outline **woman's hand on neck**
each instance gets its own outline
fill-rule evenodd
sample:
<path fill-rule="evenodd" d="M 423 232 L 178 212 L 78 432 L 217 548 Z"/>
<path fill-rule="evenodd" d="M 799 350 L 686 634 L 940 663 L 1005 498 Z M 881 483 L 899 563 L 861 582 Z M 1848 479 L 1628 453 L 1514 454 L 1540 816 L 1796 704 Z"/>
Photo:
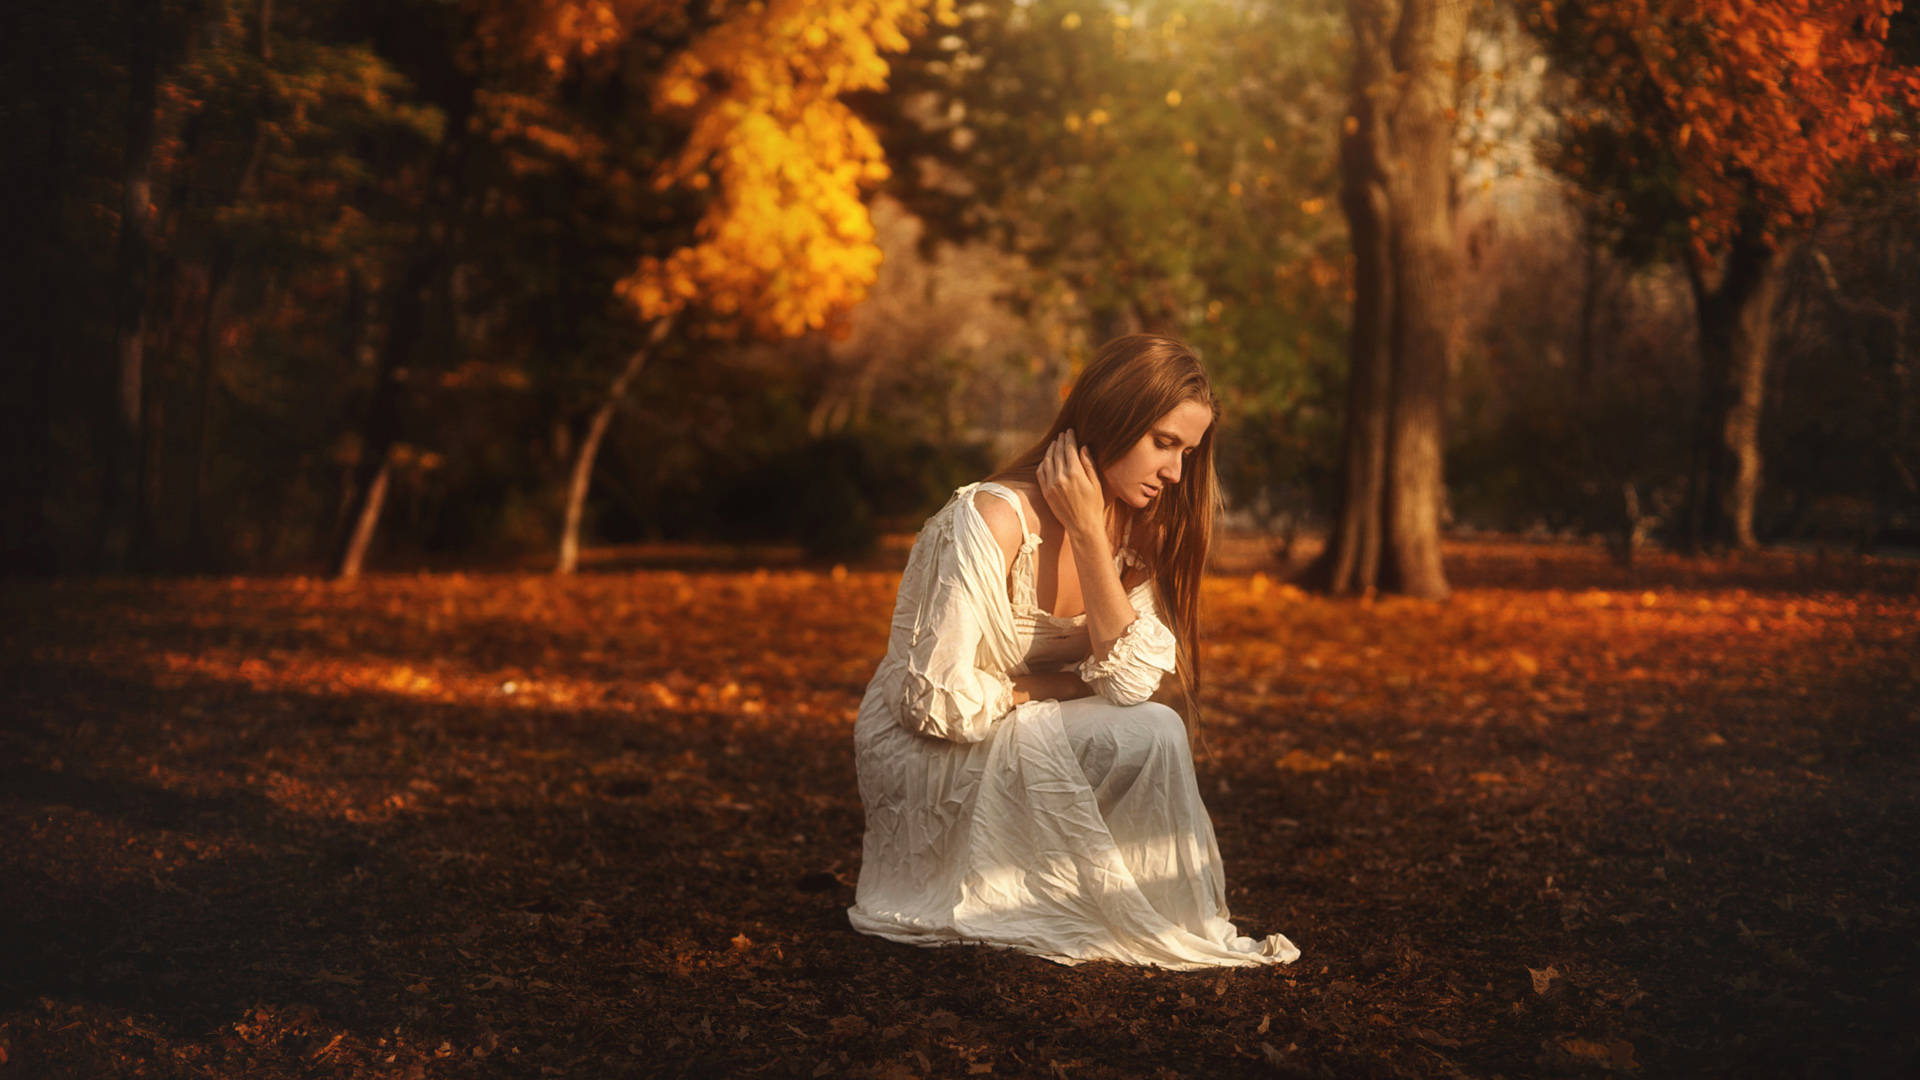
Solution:
<path fill-rule="evenodd" d="M 1019 489 L 1035 523 L 1036 531 L 1056 543 L 1066 543 L 1071 539 L 1063 522 L 1053 512 L 1036 483 L 1019 481 L 1014 481 L 1007 485 Z M 1106 493 L 1106 486 L 1102 483 L 1103 505 L 1102 520 L 1111 544 L 1116 549 L 1124 529 L 1128 514 L 1138 515 L 1140 511 L 1124 505 L 1121 501 Z"/>
<path fill-rule="evenodd" d="M 1053 517 L 1060 522 L 1076 551 L 1091 540 L 1111 550 L 1109 529 L 1113 514 L 1113 500 L 1094 463 L 1091 452 L 1078 445 L 1073 432 L 1068 429 L 1053 442 L 1036 468 L 1036 484 Z"/>

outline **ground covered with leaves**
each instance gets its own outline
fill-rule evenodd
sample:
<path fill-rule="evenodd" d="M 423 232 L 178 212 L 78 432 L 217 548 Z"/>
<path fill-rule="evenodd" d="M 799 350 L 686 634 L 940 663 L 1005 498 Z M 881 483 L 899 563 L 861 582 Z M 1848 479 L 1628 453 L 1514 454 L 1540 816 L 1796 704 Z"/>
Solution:
<path fill-rule="evenodd" d="M 1286 932 L 1304 952 L 1292 966 L 1182 974 L 1099 963 L 1070 968 L 995 949 L 912 949 L 848 928 L 862 824 L 851 750 L 852 713 L 882 650 L 898 562 L 852 571 L 651 560 L 602 564 L 570 581 L 522 572 L 376 576 L 351 587 L 298 579 L 12 583 L 0 590 L 0 1077 L 1235 1076 L 1920 1076 L 1915 1010 L 1920 974 L 1920 566 L 1778 554 L 1715 562 L 1654 556 L 1627 570 L 1592 548 L 1472 540 L 1448 548 L 1457 594 L 1447 603 L 1331 600 L 1300 594 L 1243 547 L 1208 584 L 1210 706 L 1199 770 L 1243 933 Z"/>

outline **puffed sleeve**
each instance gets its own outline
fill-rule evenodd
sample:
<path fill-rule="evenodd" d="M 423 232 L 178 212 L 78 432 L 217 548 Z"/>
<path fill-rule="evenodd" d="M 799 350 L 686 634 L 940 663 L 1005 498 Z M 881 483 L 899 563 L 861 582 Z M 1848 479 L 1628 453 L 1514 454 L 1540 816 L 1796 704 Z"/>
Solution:
<path fill-rule="evenodd" d="M 942 521 L 921 540 L 938 545 L 925 565 L 906 663 L 899 714 L 904 725 L 923 734 L 965 743 L 984 740 L 995 723 L 1013 707 L 1013 687 L 1008 674 L 984 658 L 982 644 L 991 603 L 1004 603 L 1003 555 L 970 503 Z"/>
<path fill-rule="evenodd" d="M 1130 594 L 1136 614 L 1105 655 L 1097 658 L 1090 656 L 1079 665 L 1078 674 L 1083 681 L 1103 697 L 1117 705 L 1132 705 L 1146 701 L 1156 691 L 1163 676 L 1176 670 L 1176 641 L 1171 631 L 1161 620 L 1150 584 L 1144 583 Z"/>

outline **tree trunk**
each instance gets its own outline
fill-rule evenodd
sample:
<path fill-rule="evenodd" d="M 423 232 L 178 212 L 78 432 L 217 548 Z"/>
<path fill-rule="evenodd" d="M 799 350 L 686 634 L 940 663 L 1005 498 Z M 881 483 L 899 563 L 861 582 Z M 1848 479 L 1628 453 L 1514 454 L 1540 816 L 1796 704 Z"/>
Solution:
<path fill-rule="evenodd" d="M 1759 239 L 1750 225 L 1742 229 L 1729 249 L 1718 282 L 1708 282 L 1705 267 L 1690 263 L 1699 337 L 1701 385 L 1689 477 L 1686 546 L 1691 551 L 1756 548 L 1753 519 L 1762 476 L 1759 430 L 1777 306 L 1783 279 L 1783 255 Z"/>
<path fill-rule="evenodd" d="M 467 120 L 475 100 L 471 87 L 459 106 L 449 110 L 444 136 L 426 181 L 420 221 L 394 282 L 387 317 L 387 333 L 379 351 L 374 384 L 362 431 L 360 454 L 350 485 L 350 507 L 345 519 L 352 523 L 334 557 L 335 577 L 346 580 L 356 577 L 378 521 L 391 470 L 391 452 L 400 435 L 400 396 L 409 363 L 424 334 L 430 285 L 444 273 L 454 255 L 452 236 L 462 205 L 458 182 L 465 165 Z"/>
<path fill-rule="evenodd" d="M 387 496 L 392 467 L 391 443 L 382 453 L 358 500 L 352 529 L 341 552 L 336 569 L 336 577 L 345 580 L 354 580 L 359 576 Z"/>
<path fill-rule="evenodd" d="M 1349 11 L 1355 36 L 1349 119 L 1341 141 L 1342 205 L 1348 220 L 1355 263 L 1341 498 L 1332 536 L 1316 570 L 1317 584 L 1337 594 L 1366 594 L 1376 587 L 1384 532 L 1388 417 L 1391 409 L 1392 365 L 1390 325 L 1393 306 L 1388 191 L 1380 165 L 1386 158 L 1384 121 L 1369 90 L 1391 76 L 1390 54 L 1373 11 L 1362 19 L 1363 4 L 1353 4 Z"/>
<path fill-rule="evenodd" d="M 122 166 L 122 199 L 116 266 L 115 335 L 112 402 L 107 430 L 101 528 L 99 537 L 101 561 L 106 569 L 122 569 L 137 558 L 141 541 L 137 520 L 145 482 L 142 428 L 145 315 L 149 283 L 149 239 L 152 161 L 155 148 L 158 68 L 155 38 L 157 27 L 152 5 L 137 3 L 129 7 L 128 44 L 129 95 L 125 120 Z"/>
<path fill-rule="evenodd" d="M 1458 96 L 1457 64 L 1464 42 L 1468 6 L 1446 0 L 1406 0 L 1393 41 L 1396 69 L 1407 74 L 1390 125 L 1398 152 L 1389 187 L 1395 275 L 1393 401 L 1389 435 L 1388 544 L 1382 586 L 1410 595 L 1438 600 L 1448 594 L 1440 550 L 1440 519 L 1445 497 L 1443 462 L 1446 384 L 1458 334 L 1457 264 L 1452 197 L 1453 106 Z"/>
<path fill-rule="evenodd" d="M 1448 595 L 1440 554 L 1439 529 L 1444 493 L 1443 465 L 1445 384 L 1457 335 L 1456 256 L 1450 196 L 1456 60 L 1464 39 L 1465 9 L 1439 0 L 1348 0 L 1355 55 L 1341 159 L 1343 205 L 1349 221 L 1356 261 L 1343 479 L 1335 526 L 1326 550 L 1307 576 L 1312 583 L 1338 593 L 1368 594 L 1380 588 L 1432 599 Z"/>
<path fill-rule="evenodd" d="M 606 396 L 597 408 L 579 445 L 570 477 L 556 574 L 572 574 L 577 570 L 579 551 L 579 534 L 593 470 L 601 444 L 617 409 L 625 397 L 632 382 L 641 371 L 650 353 L 670 331 L 674 319 L 668 317 L 657 321 L 649 334 L 647 343 L 634 350 L 622 370 L 612 383 Z"/>
<path fill-rule="evenodd" d="M 441 262 L 434 250 L 417 247 L 394 292 L 386 339 L 382 343 L 366 419 L 363 426 L 359 458 L 353 470 L 351 503 L 346 517 L 351 524 L 335 557 L 335 578 L 350 580 L 358 576 L 378 522 L 390 479 L 392 450 L 400 435 L 400 397 L 406 376 L 405 367 L 420 336 L 425 304 L 424 292 Z"/>

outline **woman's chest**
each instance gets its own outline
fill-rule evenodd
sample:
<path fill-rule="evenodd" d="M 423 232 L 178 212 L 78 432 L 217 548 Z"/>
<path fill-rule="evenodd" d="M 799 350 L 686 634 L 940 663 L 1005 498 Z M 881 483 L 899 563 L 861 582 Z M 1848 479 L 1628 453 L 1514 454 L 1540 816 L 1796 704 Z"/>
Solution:
<path fill-rule="evenodd" d="M 1070 545 L 1062 542 L 1049 543 L 1043 538 L 1042 543 L 1030 553 L 1028 570 L 1031 576 L 1031 598 L 1038 607 L 1058 618 L 1076 618 L 1086 610 L 1080 574 Z"/>
<path fill-rule="evenodd" d="M 1059 623 L 1084 619 L 1086 606 L 1082 576 L 1069 551 L 1060 550 L 1065 544 L 1049 552 L 1050 545 L 1044 543 L 1022 551 L 1009 569 L 1007 587 L 1017 621 L 1028 618 Z M 1114 553 L 1114 572 L 1130 597 L 1147 579 L 1147 572 L 1129 549 L 1120 549 Z"/>

